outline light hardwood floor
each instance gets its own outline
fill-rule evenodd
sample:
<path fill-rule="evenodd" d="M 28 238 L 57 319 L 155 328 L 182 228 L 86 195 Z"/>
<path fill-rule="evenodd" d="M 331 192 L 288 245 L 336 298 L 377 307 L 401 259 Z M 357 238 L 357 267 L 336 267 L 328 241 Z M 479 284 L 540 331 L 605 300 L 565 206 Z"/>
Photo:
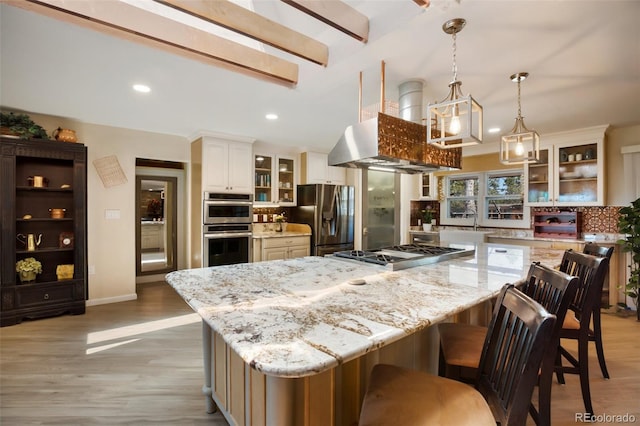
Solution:
<path fill-rule="evenodd" d="M 138 300 L 88 308 L 83 316 L 63 316 L 24 323 L 0 329 L 0 425 L 92 425 L 115 424 L 144 425 L 168 424 L 173 425 L 227 425 L 219 413 L 207 414 L 204 408 L 201 339 L 201 325 L 199 318 L 166 283 L 150 283 L 138 286 Z M 594 356 L 590 361 L 592 396 L 596 414 L 623 415 L 628 413 L 634 416 L 636 424 L 640 424 L 640 326 L 633 316 L 626 318 L 605 314 L 603 319 L 605 352 L 611 379 L 603 380 Z M 584 411 L 577 376 L 566 375 L 567 385 L 553 384 L 552 424 L 560 426 L 576 424 L 575 414 Z"/>

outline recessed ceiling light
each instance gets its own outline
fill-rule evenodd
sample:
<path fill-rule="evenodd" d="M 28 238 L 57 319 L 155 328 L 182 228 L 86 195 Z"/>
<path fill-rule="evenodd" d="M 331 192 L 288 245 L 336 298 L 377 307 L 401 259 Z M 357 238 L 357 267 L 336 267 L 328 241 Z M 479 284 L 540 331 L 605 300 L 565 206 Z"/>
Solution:
<path fill-rule="evenodd" d="M 278 115 L 274 113 L 269 113 L 265 115 L 265 118 L 269 120 L 276 120 L 278 119 Z"/>
<path fill-rule="evenodd" d="M 490 133 L 496 133 L 500 132 L 501 129 L 498 127 L 492 127 L 494 128 L 489 128 L 488 131 Z"/>
<path fill-rule="evenodd" d="M 149 86 L 142 84 L 134 84 L 133 87 L 134 90 L 141 93 L 149 93 L 151 90 Z"/>

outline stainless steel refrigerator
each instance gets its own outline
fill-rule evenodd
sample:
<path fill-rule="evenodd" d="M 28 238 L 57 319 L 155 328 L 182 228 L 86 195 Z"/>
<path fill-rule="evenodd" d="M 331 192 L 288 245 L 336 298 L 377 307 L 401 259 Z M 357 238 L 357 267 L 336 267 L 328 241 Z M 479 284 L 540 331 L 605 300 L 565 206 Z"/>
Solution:
<path fill-rule="evenodd" d="M 315 184 L 299 185 L 297 189 L 297 206 L 291 210 L 291 222 L 309 224 L 312 230 L 311 245 L 311 255 L 322 256 L 338 251 L 353 249 L 354 235 L 354 212 L 355 208 L 354 187 L 341 185 Z"/>

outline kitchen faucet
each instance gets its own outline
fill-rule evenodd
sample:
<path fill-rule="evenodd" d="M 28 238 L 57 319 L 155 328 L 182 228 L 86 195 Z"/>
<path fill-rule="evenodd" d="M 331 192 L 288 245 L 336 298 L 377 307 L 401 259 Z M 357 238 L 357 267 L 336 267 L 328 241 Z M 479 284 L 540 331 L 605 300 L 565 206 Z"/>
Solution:
<path fill-rule="evenodd" d="M 477 222 L 478 216 L 477 206 L 472 209 L 468 208 L 467 212 L 473 213 L 473 220 L 474 218 L 473 226 L 473 230 L 476 231 L 477 231 L 478 226 Z"/>
<path fill-rule="evenodd" d="M 477 223 L 478 216 L 477 207 L 473 210 L 474 216 L 474 222 L 473 227 L 474 231 L 477 231 L 478 226 Z"/>

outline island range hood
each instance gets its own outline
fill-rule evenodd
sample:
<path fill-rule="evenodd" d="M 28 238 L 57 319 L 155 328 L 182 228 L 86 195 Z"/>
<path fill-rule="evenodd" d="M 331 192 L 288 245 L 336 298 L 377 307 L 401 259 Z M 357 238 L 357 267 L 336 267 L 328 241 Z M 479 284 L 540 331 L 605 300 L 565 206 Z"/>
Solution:
<path fill-rule="evenodd" d="M 384 113 L 384 62 L 382 62 L 381 109 L 374 118 L 362 121 L 362 108 L 360 104 L 359 123 L 349 126 L 328 156 L 328 165 L 355 168 L 368 168 L 373 166 L 407 174 L 423 173 L 452 168 L 461 168 L 462 148 L 444 149 L 426 143 L 426 127 L 421 124 L 422 94 L 422 81 L 409 81 L 400 85 L 400 111 L 403 118 L 398 118 Z M 360 78 L 360 99 L 362 99 L 362 72 Z"/>

